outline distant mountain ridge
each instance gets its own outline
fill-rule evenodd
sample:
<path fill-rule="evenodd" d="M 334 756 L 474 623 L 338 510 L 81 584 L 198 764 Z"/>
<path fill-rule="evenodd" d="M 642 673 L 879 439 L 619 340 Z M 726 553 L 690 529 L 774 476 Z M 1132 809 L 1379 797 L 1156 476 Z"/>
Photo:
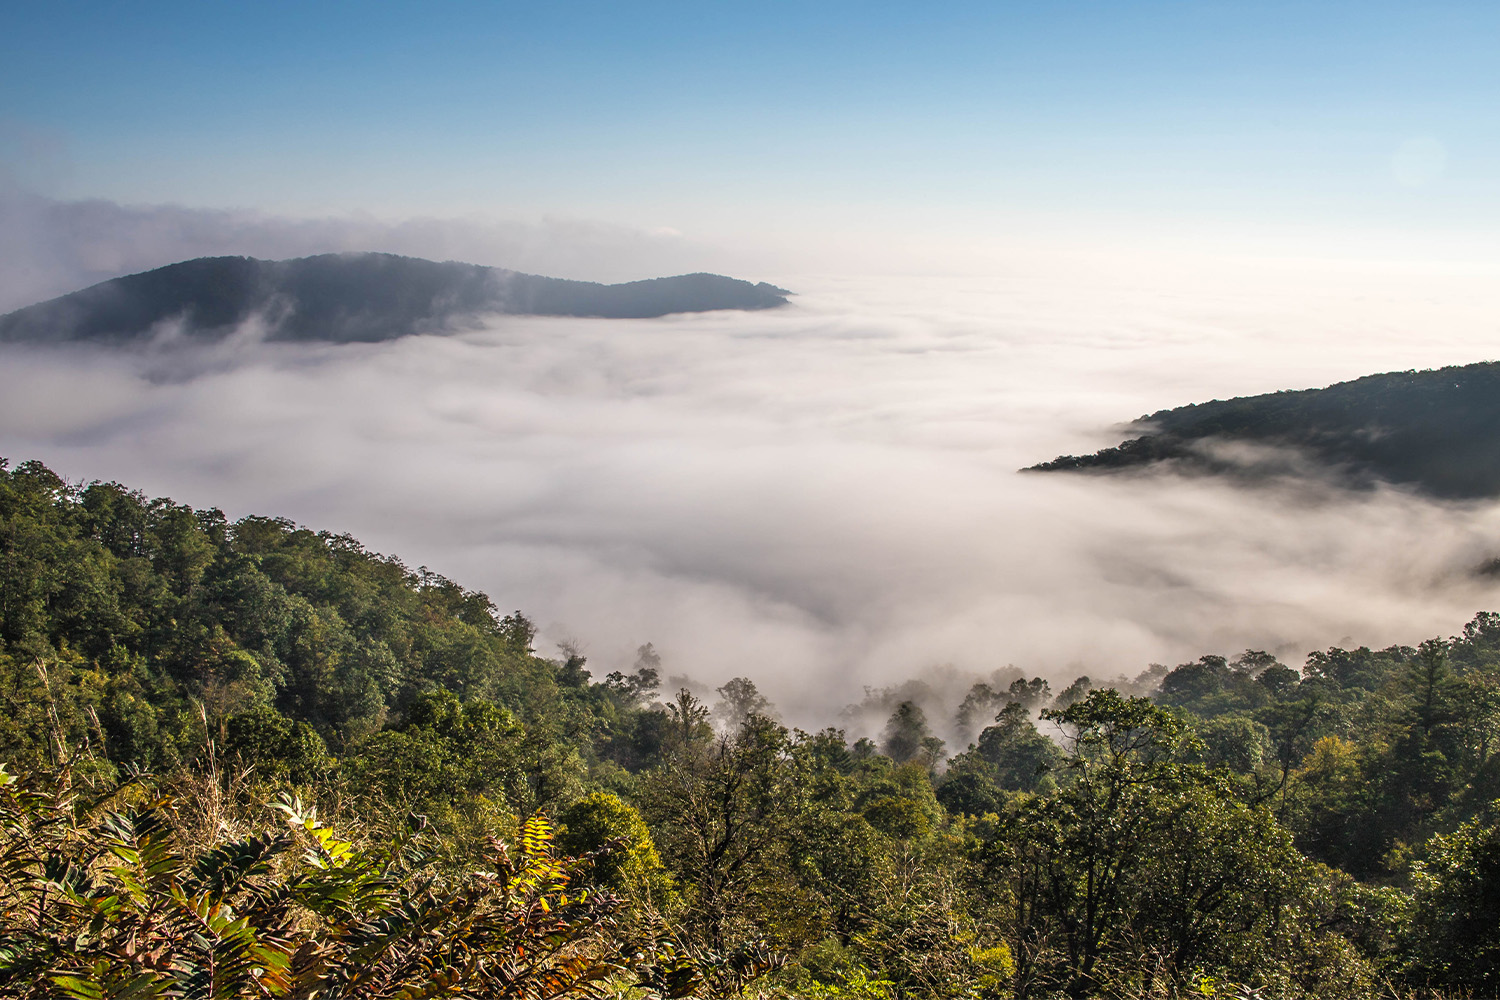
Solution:
<path fill-rule="evenodd" d="M 1142 417 L 1132 425 L 1141 435 L 1090 455 L 1060 457 L 1024 471 L 1105 472 L 1163 466 L 1184 472 L 1257 476 L 1316 474 L 1356 488 L 1382 482 L 1405 486 L 1442 499 L 1469 499 L 1500 496 L 1500 362 L 1485 362 L 1471 365 L 1372 375 L 1320 389 L 1290 391 L 1182 406 Z"/>
<path fill-rule="evenodd" d="M 438 262 L 383 253 L 344 253 L 274 261 L 235 256 L 198 258 L 111 280 L 0 316 L 0 341 L 121 343 L 139 339 L 165 323 L 181 321 L 183 333 L 198 339 L 216 340 L 256 317 L 265 323 L 267 340 L 350 342 L 385 340 L 415 332 L 433 332 L 467 316 L 489 313 L 614 318 L 647 318 L 682 312 L 765 309 L 785 305 L 790 292 L 772 285 L 701 273 L 609 285 L 545 277 L 460 262 Z"/>

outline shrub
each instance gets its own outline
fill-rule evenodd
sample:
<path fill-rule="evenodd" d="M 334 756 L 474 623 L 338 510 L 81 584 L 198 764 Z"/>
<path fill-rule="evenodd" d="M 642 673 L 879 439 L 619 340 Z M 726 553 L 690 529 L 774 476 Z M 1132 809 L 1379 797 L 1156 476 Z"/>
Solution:
<path fill-rule="evenodd" d="M 610 915 L 617 903 L 609 893 L 569 890 L 570 876 L 579 862 L 555 855 L 548 821 L 537 817 L 523 825 L 515 851 L 492 839 L 476 868 L 441 873 L 423 848 L 425 834 L 415 828 L 378 849 L 362 849 L 343 839 L 294 798 L 278 803 L 284 827 L 189 850 L 173 826 L 173 804 L 142 781 L 91 797 L 71 784 L 67 774 L 19 777 L 0 772 L 0 997 L 81 1000 L 174 998 L 212 1000 L 246 997 L 485 997 L 548 998 L 598 995 L 607 981 L 643 969 L 647 954 L 620 955 Z"/>

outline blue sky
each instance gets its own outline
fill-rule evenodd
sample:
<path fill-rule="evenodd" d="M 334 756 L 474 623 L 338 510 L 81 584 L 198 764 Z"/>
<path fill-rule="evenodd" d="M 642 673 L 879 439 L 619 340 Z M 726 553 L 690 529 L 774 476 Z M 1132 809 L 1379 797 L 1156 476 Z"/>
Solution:
<path fill-rule="evenodd" d="M 704 232 L 752 227 L 982 225 L 1009 218 L 1146 226 L 1308 226 L 1337 230 L 1500 232 L 1500 3 L 1260 2 L 834 3 L 202 3 L 13 3 L 0 17 L 0 164 L 15 182 L 51 195 L 315 214 L 575 216 Z"/>

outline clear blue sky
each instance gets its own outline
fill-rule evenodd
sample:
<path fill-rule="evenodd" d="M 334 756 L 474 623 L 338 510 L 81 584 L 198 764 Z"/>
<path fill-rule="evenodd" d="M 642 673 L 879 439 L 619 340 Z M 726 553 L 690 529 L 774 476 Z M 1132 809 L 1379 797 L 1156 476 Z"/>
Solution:
<path fill-rule="evenodd" d="M 1012 212 L 1077 217 L 1500 231 L 1500 2 L 1259 2 L 723 3 L 62 2 L 7 4 L 0 13 L 0 167 L 21 183 L 52 195 L 297 212 L 567 214 L 661 226 L 739 225 L 758 218 L 901 219 Z"/>

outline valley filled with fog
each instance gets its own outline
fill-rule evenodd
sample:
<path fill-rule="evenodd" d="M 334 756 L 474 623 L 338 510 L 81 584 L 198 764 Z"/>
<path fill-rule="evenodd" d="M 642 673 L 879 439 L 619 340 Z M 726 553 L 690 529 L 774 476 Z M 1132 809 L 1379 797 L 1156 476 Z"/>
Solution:
<path fill-rule="evenodd" d="M 791 722 L 815 723 L 875 687 L 950 668 L 980 676 L 1010 664 L 1063 685 L 1082 672 L 1104 679 L 1207 654 L 1266 648 L 1292 665 L 1331 643 L 1379 646 L 1455 633 L 1475 612 L 1500 606 L 1495 580 L 1474 571 L 1500 552 L 1500 507 L 1437 503 L 1391 489 L 1347 495 L 1312 484 L 1247 490 L 1208 479 L 1018 474 L 1020 466 L 1117 443 L 1119 422 L 1179 403 L 1321 385 L 1375 372 L 1481 361 L 1495 357 L 1495 275 L 1471 267 L 1015 254 L 970 277 L 741 274 L 798 292 L 786 309 L 630 321 L 496 316 L 477 329 L 370 344 L 261 344 L 253 325 L 211 349 L 161 339 L 140 351 L 5 346 L 0 354 L 0 456 L 41 460 L 72 480 L 111 479 L 189 504 L 293 518 L 441 573 L 535 619 L 544 656 L 566 641 L 584 650 L 596 675 L 630 667 L 639 644 L 654 643 L 664 672 L 712 684 L 751 675 Z"/>

